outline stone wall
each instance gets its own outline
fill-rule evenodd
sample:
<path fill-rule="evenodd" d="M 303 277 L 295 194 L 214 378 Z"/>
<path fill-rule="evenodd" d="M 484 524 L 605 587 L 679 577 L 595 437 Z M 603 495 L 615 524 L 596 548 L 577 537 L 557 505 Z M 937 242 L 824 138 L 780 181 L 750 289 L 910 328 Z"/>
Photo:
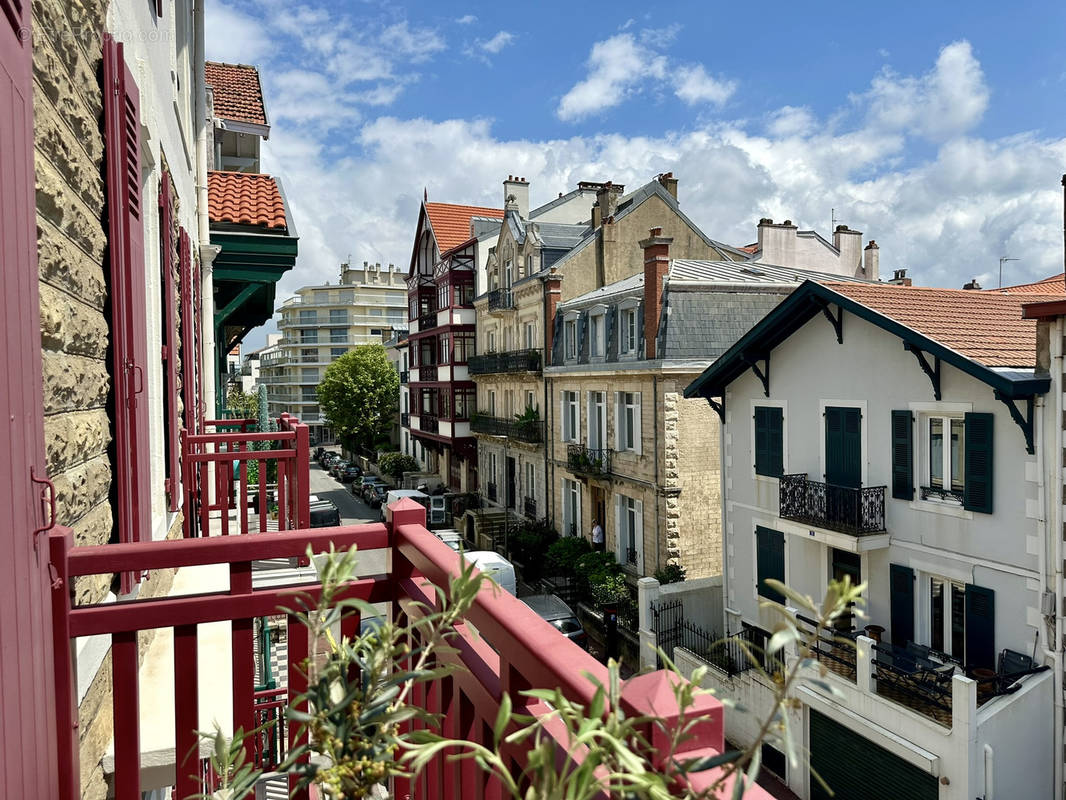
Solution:
<path fill-rule="evenodd" d="M 667 525 L 676 536 L 677 560 L 685 567 L 687 578 L 701 578 L 722 574 L 722 522 L 720 468 L 720 422 L 718 416 L 703 398 L 684 399 L 679 391 L 666 394 L 664 399 L 665 453 L 667 481 L 675 481 L 680 493 L 674 498 L 667 498 Z"/>

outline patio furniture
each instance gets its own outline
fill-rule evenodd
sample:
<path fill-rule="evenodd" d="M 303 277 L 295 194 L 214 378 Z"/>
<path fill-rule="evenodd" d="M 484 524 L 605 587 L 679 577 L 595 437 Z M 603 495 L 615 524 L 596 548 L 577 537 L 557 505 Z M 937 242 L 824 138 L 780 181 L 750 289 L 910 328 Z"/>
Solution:
<path fill-rule="evenodd" d="M 885 630 L 884 626 L 883 626 L 873 624 L 865 626 L 865 631 L 867 636 L 880 645 Z"/>

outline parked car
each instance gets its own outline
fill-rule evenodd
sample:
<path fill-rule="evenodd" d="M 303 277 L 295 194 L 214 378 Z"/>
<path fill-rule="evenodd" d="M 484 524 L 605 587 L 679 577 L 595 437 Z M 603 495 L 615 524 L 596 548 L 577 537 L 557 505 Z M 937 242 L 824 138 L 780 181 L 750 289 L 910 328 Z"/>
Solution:
<path fill-rule="evenodd" d="M 329 466 L 335 461 L 340 459 L 339 453 L 327 452 L 318 460 L 320 464 L 323 468 L 328 470 Z"/>
<path fill-rule="evenodd" d="M 365 502 L 370 503 L 375 491 L 375 487 L 383 487 L 387 493 L 388 486 L 382 479 L 375 476 L 371 482 L 364 484 L 362 495 Z"/>
<path fill-rule="evenodd" d="M 582 625 L 571 608 L 559 597 L 553 594 L 542 594 L 528 596 L 520 599 L 539 616 L 584 649 L 588 650 L 588 639 Z"/>
<path fill-rule="evenodd" d="M 464 553 L 466 560 L 488 575 L 504 590 L 511 594 L 516 596 L 516 575 L 513 565 L 501 555 L 493 551 L 474 551 Z"/>
<path fill-rule="evenodd" d="M 329 472 L 332 476 L 339 479 L 342 472 L 348 465 L 347 460 L 339 459 L 330 465 Z"/>
<path fill-rule="evenodd" d="M 341 470 L 340 477 L 341 483 L 349 483 L 362 476 L 362 469 L 353 464 L 348 464 Z"/>
<path fill-rule="evenodd" d="M 379 483 L 383 483 L 382 479 L 378 476 L 365 472 L 357 482 L 353 483 L 352 492 L 357 495 L 362 495 L 368 485 L 378 482 Z"/>
<path fill-rule="evenodd" d="M 381 509 L 381 513 L 380 517 L 381 521 L 385 521 L 385 508 L 395 502 L 402 498 L 407 498 L 411 499 L 427 508 L 427 518 L 429 506 L 430 496 L 421 491 L 408 489 L 393 489 L 388 492 L 384 502 L 379 505 Z"/>
<path fill-rule="evenodd" d="M 339 510 L 335 504 L 328 500 L 320 500 L 310 506 L 310 528 L 334 527 L 341 525 Z"/>
<path fill-rule="evenodd" d="M 314 457 L 319 461 L 326 452 L 325 447 L 321 446 L 317 446 L 315 452 Z"/>

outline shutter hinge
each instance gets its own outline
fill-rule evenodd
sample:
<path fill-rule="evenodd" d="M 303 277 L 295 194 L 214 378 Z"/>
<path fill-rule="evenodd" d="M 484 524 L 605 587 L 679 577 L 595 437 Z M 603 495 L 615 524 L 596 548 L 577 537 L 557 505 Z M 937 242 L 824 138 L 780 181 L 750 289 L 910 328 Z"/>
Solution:
<path fill-rule="evenodd" d="M 161 359 L 166 362 L 169 358 L 169 346 L 165 344 L 161 346 Z"/>

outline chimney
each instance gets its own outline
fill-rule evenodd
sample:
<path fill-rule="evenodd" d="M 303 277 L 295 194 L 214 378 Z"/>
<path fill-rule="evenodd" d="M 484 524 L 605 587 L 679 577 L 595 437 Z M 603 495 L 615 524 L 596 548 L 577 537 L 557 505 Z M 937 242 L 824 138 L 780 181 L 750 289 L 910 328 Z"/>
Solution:
<path fill-rule="evenodd" d="M 662 186 L 668 191 L 675 201 L 678 200 L 678 179 L 674 177 L 672 171 L 658 176 L 657 179 Z"/>
<path fill-rule="evenodd" d="M 599 205 L 601 221 L 605 221 L 614 214 L 617 209 L 617 204 L 618 198 L 624 189 L 624 185 L 616 185 L 609 181 L 600 187 L 597 192 L 597 204 Z"/>
<path fill-rule="evenodd" d="M 833 244 L 840 254 L 840 262 L 843 272 L 855 277 L 863 276 L 862 232 L 850 229 L 847 225 L 838 225 L 833 233 Z"/>
<path fill-rule="evenodd" d="M 758 224 L 758 245 L 761 252 L 760 260 L 769 264 L 792 267 L 797 266 L 796 246 L 797 240 L 797 228 L 790 220 L 786 220 L 779 224 L 775 224 L 771 218 L 761 218 Z"/>
<path fill-rule="evenodd" d="M 663 237 L 661 227 L 650 228 L 649 238 L 638 242 L 644 252 L 644 322 L 645 350 L 646 359 L 656 358 L 656 341 L 661 317 L 663 294 L 663 284 L 668 271 L 670 261 L 669 252 L 673 237 Z"/>
<path fill-rule="evenodd" d="M 553 343 L 554 323 L 556 308 L 561 298 L 561 277 L 553 265 L 544 280 L 544 351 L 541 362 L 547 365 L 551 363 Z"/>
<path fill-rule="evenodd" d="M 504 192 L 504 210 L 515 210 L 521 218 L 527 219 L 529 214 L 529 182 L 523 177 L 509 175 L 507 180 L 503 182 Z"/>
<path fill-rule="evenodd" d="M 969 282 L 963 285 L 963 290 L 981 290 L 982 288 L 976 279 L 974 279 Z"/>
<path fill-rule="evenodd" d="M 879 280 L 879 247 L 875 240 L 871 239 L 864 250 L 864 258 L 863 262 L 864 272 L 864 277 L 869 280 Z"/>
<path fill-rule="evenodd" d="M 602 222 L 601 208 L 599 202 L 593 203 L 591 214 L 591 226 L 593 230 L 599 228 Z"/>

